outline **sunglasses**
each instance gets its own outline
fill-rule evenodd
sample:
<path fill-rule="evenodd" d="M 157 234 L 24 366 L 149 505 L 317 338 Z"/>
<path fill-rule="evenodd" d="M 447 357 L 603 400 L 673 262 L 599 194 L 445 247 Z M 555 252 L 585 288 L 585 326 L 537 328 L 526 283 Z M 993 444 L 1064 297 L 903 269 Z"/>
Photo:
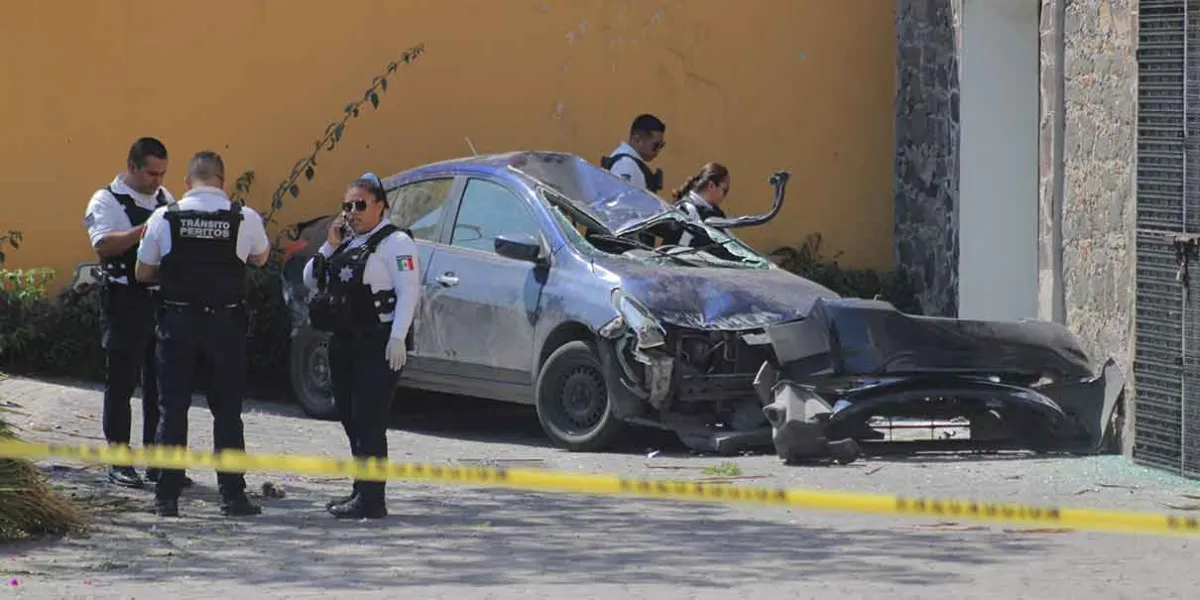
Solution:
<path fill-rule="evenodd" d="M 349 202 L 342 202 L 341 207 L 343 212 L 362 212 L 366 210 L 367 204 L 366 200 L 357 200 Z"/>

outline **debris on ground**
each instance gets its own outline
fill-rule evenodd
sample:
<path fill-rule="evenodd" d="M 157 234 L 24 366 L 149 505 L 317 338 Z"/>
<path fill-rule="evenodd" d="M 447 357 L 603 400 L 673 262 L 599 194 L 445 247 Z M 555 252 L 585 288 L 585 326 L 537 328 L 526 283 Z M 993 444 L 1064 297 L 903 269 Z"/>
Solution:
<path fill-rule="evenodd" d="M 1160 502 L 1161 505 L 1172 510 L 1187 511 L 1200 511 L 1200 504 L 1177 504 L 1166 502 Z"/>
<path fill-rule="evenodd" d="M 1014 529 L 1006 528 L 1003 529 L 1004 533 L 1015 534 L 1026 534 L 1049 533 L 1069 533 L 1074 530 L 1063 528 L 1022 528 Z"/>
<path fill-rule="evenodd" d="M 742 475 L 742 470 L 740 466 L 730 461 L 723 461 L 717 465 L 703 468 L 703 472 L 707 474 L 729 477 L 736 477 Z"/>
<path fill-rule="evenodd" d="M 466 466 L 470 466 L 486 468 L 544 468 L 544 459 L 532 458 L 471 458 L 469 459 L 454 459 L 450 463 Z"/>
<path fill-rule="evenodd" d="M 697 483 L 731 483 L 735 481 L 762 479 L 768 477 L 763 475 L 743 475 L 739 476 L 723 476 L 705 477 L 692 480 Z"/>
<path fill-rule="evenodd" d="M 918 524 L 910 527 L 916 529 L 935 529 L 941 531 L 983 531 L 989 528 L 983 525 L 965 525 L 957 522 L 947 521 L 939 521 L 939 522 L 927 524 Z"/>
<path fill-rule="evenodd" d="M 1136 491 L 1138 488 L 1135 486 L 1131 486 L 1116 484 L 1096 483 L 1095 485 L 1099 487 L 1117 489 L 1124 489 L 1132 491 Z"/>
<path fill-rule="evenodd" d="M 272 499 L 281 499 L 286 497 L 286 493 L 281 487 L 277 486 L 273 483 L 268 481 L 269 482 L 263 482 L 261 488 L 263 498 Z"/>

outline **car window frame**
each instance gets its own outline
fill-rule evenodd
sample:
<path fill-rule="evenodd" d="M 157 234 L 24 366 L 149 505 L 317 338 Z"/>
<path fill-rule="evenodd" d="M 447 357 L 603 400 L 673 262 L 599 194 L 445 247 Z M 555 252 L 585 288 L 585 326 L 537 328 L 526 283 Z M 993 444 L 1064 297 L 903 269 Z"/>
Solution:
<path fill-rule="evenodd" d="M 549 245 L 542 220 L 530 204 L 525 196 L 503 180 L 481 173 L 460 174 L 456 188 L 453 215 L 444 222 L 444 245 L 457 251 L 468 252 L 489 256 L 505 260 L 516 260 L 496 253 L 494 247 L 484 250 L 462 246 L 453 245 L 453 233 L 466 198 L 471 180 L 480 180 L 498 186 L 507 192 L 521 207 L 530 220 L 535 229 L 533 233 L 538 241 L 544 255 L 549 256 Z"/>
<path fill-rule="evenodd" d="M 442 205 L 445 210 L 440 214 L 436 227 L 436 234 L 433 239 L 426 239 L 413 236 L 414 243 L 429 243 L 443 245 L 448 245 L 447 214 L 453 212 L 456 216 L 460 198 L 464 187 L 463 177 L 453 173 L 438 173 L 411 180 L 403 181 L 385 189 L 385 194 L 389 196 L 388 221 L 399 227 L 392 218 L 393 211 L 395 207 L 392 203 L 391 194 L 399 189 L 440 180 L 450 180 L 450 186 Z"/>

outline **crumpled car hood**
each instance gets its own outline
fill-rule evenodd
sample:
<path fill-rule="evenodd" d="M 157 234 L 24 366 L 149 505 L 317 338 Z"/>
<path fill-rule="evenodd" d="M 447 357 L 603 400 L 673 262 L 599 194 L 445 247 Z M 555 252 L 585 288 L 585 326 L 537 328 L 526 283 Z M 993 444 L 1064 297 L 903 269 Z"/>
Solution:
<path fill-rule="evenodd" d="M 733 331 L 758 328 L 806 316 L 817 298 L 839 298 L 837 294 L 825 287 L 780 269 L 703 268 L 672 265 L 655 266 L 643 265 L 621 258 L 596 258 L 595 264 L 620 278 L 620 286 L 650 310 L 661 323 L 693 329 Z"/>

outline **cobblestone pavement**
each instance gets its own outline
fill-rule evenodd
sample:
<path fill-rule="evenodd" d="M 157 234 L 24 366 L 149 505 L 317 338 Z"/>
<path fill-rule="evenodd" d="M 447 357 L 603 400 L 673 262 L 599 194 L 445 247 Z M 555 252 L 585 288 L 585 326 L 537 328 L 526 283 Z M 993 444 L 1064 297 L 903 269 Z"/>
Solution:
<path fill-rule="evenodd" d="M 255 519 L 223 519 L 217 511 L 214 473 L 193 471 L 197 485 L 186 493 L 181 520 L 160 520 L 150 513 L 152 493 L 106 486 L 99 468 L 44 460 L 53 480 L 98 512 L 92 535 L 0 547 L 1 598 L 305 598 L 656 598 L 925 598 L 942 595 L 977 598 L 1192 598 L 1200 577 L 1194 569 L 1194 540 L 1053 531 L 1017 532 L 1004 527 L 845 514 L 394 483 L 389 485 L 390 518 L 380 522 L 337 522 L 326 516 L 321 504 L 347 487 L 343 480 L 256 473 L 247 476 L 253 489 L 268 481 L 284 488 L 285 498 L 264 498 L 265 514 Z M 561 470 L 693 479 L 707 476 L 703 468 L 736 462 L 746 483 L 1162 511 L 1167 505 L 1200 511 L 1199 485 L 1133 466 L 1121 458 L 1033 458 L 1019 453 L 867 459 L 842 467 L 787 467 L 771 455 L 728 458 L 692 456 L 671 440 L 651 433 L 635 438 L 625 450 L 602 454 L 571 454 L 548 447 L 529 409 L 461 400 L 398 409 L 389 439 L 392 460 L 506 461 Z M 0 382 L 0 396 L 21 411 L 14 420 L 25 439 L 87 444 L 101 443 L 99 387 L 11 378 Z M 249 451 L 344 456 L 346 444 L 339 424 L 305 418 L 296 406 L 277 402 L 250 402 L 245 417 Z M 206 449 L 211 443 L 211 417 L 200 400 L 191 413 L 191 446 Z"/>

